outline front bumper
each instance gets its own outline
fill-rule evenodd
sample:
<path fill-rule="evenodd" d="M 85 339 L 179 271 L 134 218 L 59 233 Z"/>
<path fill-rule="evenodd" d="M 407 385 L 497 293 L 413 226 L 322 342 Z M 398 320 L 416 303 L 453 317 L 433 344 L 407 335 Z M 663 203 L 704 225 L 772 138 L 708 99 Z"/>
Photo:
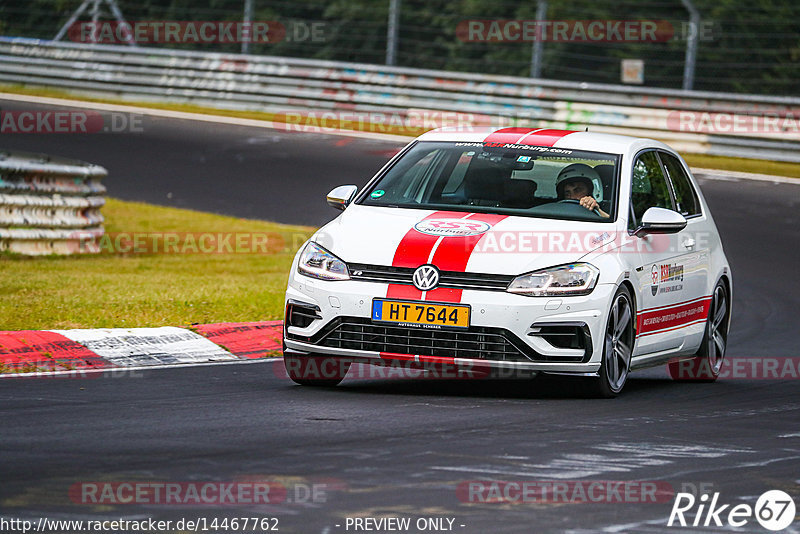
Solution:
<path fill-rule="evenodd" d="M 538 372 L 595 375 L 600 367 L 602 344 L 609 306 L 617 287 L 613 284 L 598 284 L 590 295 L 575 297 L 526 297 L 499 291 L 463 290 L 460 302 L 472 307 L 470 328 L 462 333 L 373 324 L 370 318 L 373 298 L 384 298 L 387 293 L 387 284 L 363 281 L 326 281 L 309 278 L 293 270 L 286 293 L 286 304 L 307 306 L 310 311 L 303 327 L 293 325 L 287 316 L 284 336 L 287 353 L 299 354 L 325 354 L 370 363 L 382 364 L 387 360 L 410 360 L 418 362 L 443 362 L 461 366 L 477 366 Z M 583 343 L 563 343 L 570 332 L 583 339 Z M 434 348 L 429 350 L 413 348 L 415 343 L 422 343 Z M 349 339 L 343 334 L 351 331 Z M 354 328 L 360 335 L 352 334 Z"/>

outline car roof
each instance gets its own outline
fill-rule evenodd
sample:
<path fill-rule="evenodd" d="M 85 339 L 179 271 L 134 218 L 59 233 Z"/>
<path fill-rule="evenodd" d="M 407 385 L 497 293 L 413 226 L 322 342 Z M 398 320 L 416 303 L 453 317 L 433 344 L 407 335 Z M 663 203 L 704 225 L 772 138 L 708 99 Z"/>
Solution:
<path fill-rule="evenodd" d="M 629 154 L 645 148 L 659 148 L 673 150 L 664 143 L 651 139 L 604 133 L 538 128 L 509 127 L 505 128 L 461 126 L 434 129 L 421 135 L 416 139 L 424 141 L 476 142 L 485 143 L 518 144 L 536 146 L 549 146 L 566 149 L 595 151 L 616 154 Z"/>

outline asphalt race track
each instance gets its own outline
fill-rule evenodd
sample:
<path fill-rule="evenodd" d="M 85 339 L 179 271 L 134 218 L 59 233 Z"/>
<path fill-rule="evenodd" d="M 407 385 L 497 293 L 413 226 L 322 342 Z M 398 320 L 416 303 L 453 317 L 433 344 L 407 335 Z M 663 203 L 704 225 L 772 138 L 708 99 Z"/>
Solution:
<path fill-rule="evenodd" d="M 622 396 L 611 401 L 586 398 L 582 382 L 570 380 L 499 381 L 348 379 L 336 389 L 310 389 L 292 385 L 277 362 L 102 374 L 96 379 L 15 379 L 0 381 L 0 516 L 28 519 L 208 518 L 278 517 L 280 532 L 323 533 L 356 532 L 346 519 L 364 517 L 450 518 L 455 533 L 521 532 L 720 532 L 722 527 L 667 527 L 673 497 L 655 502 L 572 503 L 556 502 L 482 502 L 461 491 L 469 481 L 661 481 L 677 491 L 699 488 L 708 494 L 719 492 L 719 503 L 755 505 L 757 497 L 771 488 L 787 491 L 800 506 L 800 376 L 779 379 L 724 379 L 714 384 L 674 383 L 661 368 L 633 374 Z M 285 222 L 318 225 L 335 215 L 324 203 L 324 193 L 339 183 L 363 184 L 398 147 L 398 143 L 162 119 L 145 118 L 141 134 L 1 135 L 1 148 L 39 151 L 87 160 L 109 168 L 108 196 Z M 797 369 L 800 239 L 800 186 L 766 182 L 701 180 L 734 273 L 734 314 L 728 358 L 793 358 Z M 248 505 L 84 504 L 72 502 L 69 489 L 86 482 L 232 482 L 245 480 L 276 480 L 289 490 L 284 502 Z M 306 491 L 315 484 L 328 491 L 310 499 Z M 767 532 L 753 520 L 741 532 Z M 0 103 L 4 110 L 36 107 L 17 103 Z M 798 521 L 782 532 L 800 532 Z"/>
<path fill-rule="evenodd" d="M 141 132 L 128 133 L 66 134 L 0 134 L 0 148 L 23 150 L 57 155 L 64 154 L 107 167 L 110 176 L 105 181 L 110 195 L 118 198 L 289 223 L 321 226 L 336 214 L 325 204 L 325 194 L 334 186 L 343 182 L 361 185 L 376 172 L 398 147 L 397 143 L 347 137 L 234 126 L 221 124 L 140 116 L 131 118 L 129 124 L 141 119 Z M 75 110 L 0 100 L 2 111 L 43 110 Z"/>

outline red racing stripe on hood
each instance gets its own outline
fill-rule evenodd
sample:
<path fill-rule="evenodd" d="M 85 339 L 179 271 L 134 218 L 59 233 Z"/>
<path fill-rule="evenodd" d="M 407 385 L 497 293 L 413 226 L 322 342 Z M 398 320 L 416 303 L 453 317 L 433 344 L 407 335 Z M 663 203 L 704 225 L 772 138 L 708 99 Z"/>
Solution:
<path fill-rule="evenodd" d="M 392 266 L 397 267 L 408 267 L 415 268 L 428 262 L 430 254 L 439 237 L 421 233 L 412 227 L 400 241 L 394 255 Z M 422 292 L 412 285 L 398 284 L 390 284 L 387 290 L 387 297 L 417 300 L 422 300 Z M 426 216 L 423 220 L 439 218 L 463 218 L 468 213 L 445 211 L 438 211 Z"/>
<path fill-rule="evenodd" d="M 449 271 L 464 272 L 468 262 L 478 243 L 491 229 L 486 232 L 475 236 L 459 237 L 444 237 L 436 250 L 431 263 L 443 271 Z M 460 302 L 462 294 L 462 289 L 444 288 L 438 288 L 426 293 L 425 300 L 445 302 Z M 505 215 L 473 213 L 468 220 L 484 222 L 492 226 L 505 219 Z"/>
<path fill-rule="evenodd" d="M 464 272 L 470 257 L 479 242 L 488 231 L 478 235 L 461 237 L 448 237 L 427 235 L 411 228 L 400 242 L 394 256 L 393 266 L 404 267 L 416 267 L 428 263 L 436 265 L 440 270 Z M 412 285 L 398 284 L 389 284 L 386 297 L 414 300 L 421 300 L 456 303 L 461 301 L 462 290 L 453 288 L 438 288 L 424 293 Z M 508 217 L 504 215 L 451 212 L 436 212 L 421 220 L 427 220 L 439 218 L 457 218 L 480 221 L 492 226 Z M 453 357 L 438 357 L 418 355 L 418 361 L 454 364 Z M 381 352 L 379 357 L 390 360 L 414 360 L 415 355 L 403 355 L 395 353 Z"/>

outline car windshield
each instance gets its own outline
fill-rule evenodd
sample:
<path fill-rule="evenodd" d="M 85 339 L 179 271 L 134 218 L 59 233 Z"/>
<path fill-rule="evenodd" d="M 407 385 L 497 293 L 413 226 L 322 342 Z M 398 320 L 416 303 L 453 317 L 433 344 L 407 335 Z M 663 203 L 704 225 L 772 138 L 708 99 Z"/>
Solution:
<path fill-rule="evenodd" d="M 558 148 L 520 145 L 488 146 L 478 142 L 417 142 L 375 183 L 359 197 L 357 203 L 372 206 L 487 212 L 523 216 L 585 221 L 610 222 L 616 218 L 616 207 L 618 155 Z"/>

